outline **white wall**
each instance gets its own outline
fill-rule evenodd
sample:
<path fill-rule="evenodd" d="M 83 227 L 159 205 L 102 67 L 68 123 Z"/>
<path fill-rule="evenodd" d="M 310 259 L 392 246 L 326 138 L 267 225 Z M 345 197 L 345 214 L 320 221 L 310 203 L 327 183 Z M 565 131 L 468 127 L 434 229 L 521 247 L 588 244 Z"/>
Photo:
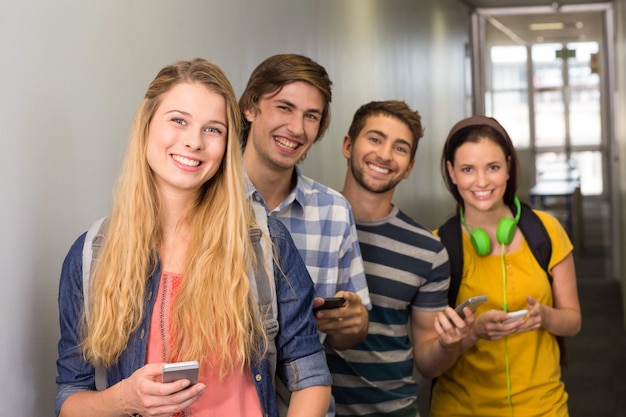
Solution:
<path fill-rule="evenodd" d="M 326 67 L 335 83 L 331 127 L 324 140 L 315 146 L 303 166 L 304 173 L 335 188 L 341 188 L 346 167 L 339 148 L 354 111 L 362 103 L 376 99 L 403 99 L 422 113 L 426 129 L 412 177 L 401 185 L 396 203 L 426 225 L 434 228 L 452 208 L 443 187 L 438 170 L 440 147 L 449 127 L 464 115 L 463 59 L 468 30 L 467 12 L 459 0 L 319 0 L 312 2 L 292 0 L 179 0 L 109 0 L 100 2 L 72 0 L 0 0 L 0 148 L 4 157 L 0 167 L 0 266 L 2 270 L 0 297 L 0 362 L 4 377 L 0 379 L 0 403 L 5 412 L 27 416 L 53 415 L 58 329 L 56 298 L 61 263 L 71 243 L 93 220 L 107 213 L 112 190 L 134 112 L 149 82 L 161 67 L 177 59 L 203 56 L 223 67 L 239 96 L 252 69 L 266 56 L 287 51 L 308 55 Z"/>

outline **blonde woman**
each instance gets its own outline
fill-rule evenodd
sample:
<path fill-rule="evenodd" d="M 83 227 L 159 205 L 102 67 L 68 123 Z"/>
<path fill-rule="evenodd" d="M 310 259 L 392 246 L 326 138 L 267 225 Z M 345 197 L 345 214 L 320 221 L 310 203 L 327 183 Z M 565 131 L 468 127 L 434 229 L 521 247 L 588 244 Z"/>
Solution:
<path fill-rule="evenodd" d="M 90 287 L 83 289 L 81 274 L 84 234 L 76 240 L 65 260 L 61 276 L 59 298 L 61 335 L 59 346 L 56 410 L 58 416 L 193 416 L 226 415 L 256 416 L 277 415 L 273 375 L 268 369 L 267 356 L 268 342 L 247 272 L 254 254 L 248 230 L 255 225 L 253 214 L 245 198 L 240 150 L 240 116 L 232 86 L 219 68 L 203 59 L 177 62 L 162 69 L 150 85 L 134 120 L 130 140 L 102 247 L 91 271 Z M 301 416 L 324 416 L 330 400 L 330 380 L 311 307 L 313 302 L 313 285 L 290 237 L 280 223 L 269 219 L 269 230 L 277 263 L 274 268 L 279 326 L 276 342 L 279 374 L 294 391 L 289 414 Z M 199 380 L 194 386 L 186 378 L 168 383 L 160 382 L 164 362 L 200 361 Z M 95 367 L 106 368 L 107 388 L 97 392 L 95 384 Z M 88 300 L 89 316 L 84 315 L 84 295 Z"/>

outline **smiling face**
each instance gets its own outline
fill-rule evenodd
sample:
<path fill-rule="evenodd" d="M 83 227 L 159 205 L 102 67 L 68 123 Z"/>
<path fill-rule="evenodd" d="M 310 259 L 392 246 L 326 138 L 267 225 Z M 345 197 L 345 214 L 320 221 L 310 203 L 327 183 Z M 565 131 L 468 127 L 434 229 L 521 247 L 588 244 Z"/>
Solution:
<path fill-rule="evenodd" d="M 359 133 L 357 137 L 353 139 L 348 136 L 344 137 L 343 154 L 348 159 L 349 167 L 349 173 L 362 188 L 373 193 L 385 193 L 393 190 L 398 183 L 410 175 L 414 162 L 411 158 L 411 151 L 414 139 L 411 131 L 406 124 L 394 117 L 383 115 L 373 115 L 368 117 L 364 126 Z"/>
<path fill-rule="evenodd" d="M 298 81 L 284 85 L 278 93 L 263 96 L 258 102 L 257 107 L 244 110 L 244 116 L 251 125 L 244 154 L 244 160 L 253 165 L 260 164 L 275 171 L 292 170 L 297 163 L 304 157 L 315 141 L 319 130 L 321 117 L 324 107 L 324 99 L 320 91 L 309 83 Z"/>
<path fill-rule="evenodd" d="M 464 202 L 465 211 L 477 210 L 482 211 L 498 210 L 504 204 L 503 199 L 509 177 L 509 164 L 502 148 L 494 141 L 483 138 L 476 142 L 466 142 L 458 147 L 454 155 L 454 165 L 448 161 L 447 166 L 448 172 L 460 195 Z"/>
<path fill-rule="evenodd" d="M 179 83 L 162 96 L 162 100 L 150 122 L 146 153 L 148 163 L 154 174 L 157 188 L 166 193 L 186 193 L 195 194 L 205 182 L 212 178 L 220 167 L 225 151 L 227 132 L 226 102 L 224 97 L 199 83 Z"/>

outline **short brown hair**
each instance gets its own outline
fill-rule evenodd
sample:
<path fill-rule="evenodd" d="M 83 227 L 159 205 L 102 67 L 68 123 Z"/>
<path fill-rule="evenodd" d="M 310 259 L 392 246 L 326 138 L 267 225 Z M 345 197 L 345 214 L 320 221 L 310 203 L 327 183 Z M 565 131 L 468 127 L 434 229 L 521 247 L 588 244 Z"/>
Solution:
<path fill-rule="evenodd" d="M 299 81 L 306 82 L 317 88 L 321 93 L 325 102 L 321 117 L 319 129 L 315 141 L 322 138 L 330 123 L 330 104 L 332 97 L 332 83 L 324 67 L 307 57 L 296 54 L 279 54 L 268 58 L 258 65 L 251 75 L 247 85 L 239 100 L 239 107 L 242 114 L 245 110 L 256 109 L 259 101 L 265 95 L 273 93 L 277 94 L 285 85 Z M 251 124 L 243 116 L 243 126 L 241 138 L 242 147 L 245 147 Z"/>
<path fill-rule="evenodd" d="M 364 127 L 369 117 L 377 115 L 386 115 L 397 119 L 406 124 L 413 136 L 413 142 L 411 146 L 411 161 L 415 158 L 418 142 L 425 132 L 421 122 L 421 117 L 418 112 L 411 109 L 404 101 L 392 100 L 386 101 L 373 101 L 363 105 L 355 112 L 352 122 L 348 131 L 350 138 L 354 141 Z"/>

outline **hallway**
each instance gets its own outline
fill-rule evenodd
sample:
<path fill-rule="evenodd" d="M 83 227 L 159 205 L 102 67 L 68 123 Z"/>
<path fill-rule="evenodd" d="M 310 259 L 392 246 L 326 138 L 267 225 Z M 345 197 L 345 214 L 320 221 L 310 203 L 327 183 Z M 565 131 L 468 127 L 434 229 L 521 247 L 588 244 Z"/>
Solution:
<path fill-rule="evenodd" d="M 563 377 L 569 397 L 570 417 L 608 416 L 613 417 L 626 417 L 626 340 L 620 296 L 621 290 L 618 283 L 607 279 L 608 261 L 605 255 L 609 253 L 607 236 L 609 228 L 608 219 L 608 208 L 601 204 L 592 201 L 584 203 L 584 240 L 585 244 L 576 260 L 579 294 L 582 311 L 582 330 L 578 335 L 567 340 L 569 367 L 563 371 Z"/>
<path fill-rule="evenodd" d="M 569 367 L 563 371 L 563 378 L 569 397 L 570 417 L 606 416 L 615 417 L 626 417 L 626 344 L 622 319 L 622 306 L 618 299 L 619 287 L 615 282 L 610 282 L 602 278 L 594 279 L 585 278 L 580 281 L 579 285 L 583 322 L 583 328 L 577 336 L 567 340 Z"/>

